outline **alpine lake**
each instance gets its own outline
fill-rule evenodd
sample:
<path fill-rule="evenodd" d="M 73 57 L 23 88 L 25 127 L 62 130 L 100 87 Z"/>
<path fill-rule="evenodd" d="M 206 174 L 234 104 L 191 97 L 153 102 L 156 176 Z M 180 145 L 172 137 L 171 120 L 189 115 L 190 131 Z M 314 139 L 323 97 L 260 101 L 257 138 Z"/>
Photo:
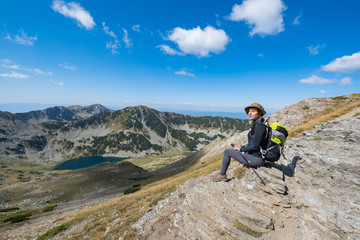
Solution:
<path fill-rule="evenodd" d="M 71 170 L 80 169 L 92 166 L 100 163 L 107 162 L 115 162 L 122 161 L 129 158 L 111 157 L 96 156 L 92 156 L 90 157 L 84 157 L 72 159 L 66 161 L 61 163 L 53 168 L 52 170 Z"/>

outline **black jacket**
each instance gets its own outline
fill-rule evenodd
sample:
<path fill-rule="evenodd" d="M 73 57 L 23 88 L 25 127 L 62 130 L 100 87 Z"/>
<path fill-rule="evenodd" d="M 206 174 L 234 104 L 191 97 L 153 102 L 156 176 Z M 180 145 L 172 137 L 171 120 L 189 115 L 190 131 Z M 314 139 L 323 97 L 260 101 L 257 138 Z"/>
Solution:
<path fill-rule="evenodd" d="M 244 146 L 241 147 L 240 151 L 242 152 L 246 152 L 252 155 L 257 157 L 261 157 L 260 149 L 260 145 L 263 149 L 266 149 L 266 136 L 267 132 L 266 127 L 263 122 L 264 122 L 264 118 L 260 118 L 257 120 L 252 122 L 251 128 L 248 134 L 248 144 Z"/>

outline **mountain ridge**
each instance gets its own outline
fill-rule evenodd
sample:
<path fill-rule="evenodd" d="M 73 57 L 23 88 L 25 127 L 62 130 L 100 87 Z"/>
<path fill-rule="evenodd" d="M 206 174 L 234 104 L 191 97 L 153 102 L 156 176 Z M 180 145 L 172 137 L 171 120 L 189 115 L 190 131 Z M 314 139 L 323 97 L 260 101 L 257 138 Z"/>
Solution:
<path fill-rule="evenodd" d="M 26 121 L 35 123 L 39 123 L 53 120 L 54 121 L 66 122 L 78 120 L 87 118 L 95 114 L 103 112 L 110 112 L 111 110 L 105 107 L 100 104 L 95 104 L 83 107 L 78 105 L 73 105 L 66 107 L 62 106 L 58 106 L 47 108 L 43 110 L 39 110 L 22 113 L 15 113 L 15 115 L 18 119 Z"/>
<path fill-rule="evenodd" d="M 162 112 L 143 106 L 135 106 L 116 111 L 102 111 L 83 119 L 67 121 L 43 121 L 44 117 L 38 122 L 34 122 L 31 117 L 28 121 L 20 119 L 15 114 L 0 112 L 0 140 L 3 144 L 0 148 L 0 156 L 8 158 L 24 158 L 31 162 L 46 163 L 57 162 L 77 157 L 102 155 L 107 156 L 129 157 L 144 156 L 148 154 L 157 154 L 168 151 L 182 151 L 188 149 L 199 149 L 217 139 L 227 137 L 235 132 L 247 129 L 250 125 L 248 120 L 217 117 L 195 117 L 174 113 Z M 76 105 L 70 109 L 80 109 Z M 80 108 L 81 113 L 85 110 Z"/>
<path fill-rule="evenodd" d="M 208 174 L 219 172 L 223 150 L 232 143 L 245 144 L 247 131 L 234 133 L 231 137 L 216 140 L 189 156 L 160 169 L 132 178 L 131 186 L 141 185 L 141 190 L 129 195 L 117 194 L 89 201 L 85 199 L 79 201 L 88 203 L 82 205 L 78 202 L 68 202 L 71 207 L 63 205 L 49 215 L 41 217 L 34 217 L 20 225 L 3 227 L 2 236 L 9 239 L 21 238 L 25 236 L 34 238 L 38 237 L 60 239 L 82 238 L 125 239 L 281 239 L 358 239 L 360 235 L 357 218 L 359 214 L 359 164 L 360 160 L 357 152 L 360 142 L 360 110 L 341 120 L 325 121 L 298 137 L 290 137 L 286 143 L 285 154 L 287 158 L 261 168 L 255 169 L 256 173 L 249 169 L 238 170 L 237 162 L 232 161 L 229 171 L 230 183 L 212 183 Z M 296 119 L 303 124 L 309 116 L 305 110 L 296 112 L 289 120 Z M 107 169 L 109 175 L 116 174 L 118 165 L 100 164 L 97 169 Z M 326 108 L 314 104 L 312 108 L 315 113 L 311 118 L 315 118 L 326 113 Z M 336 108 L 347 104 L 346 99 L 326 99 Z M 116 184 L 110 181 L 108 186 L 103 186 L 96 190 L 100 196 L 102 191 L 110 191 Z M 279 113 L 280 119 L 286 119 L 286 110 Z M 77 170 L 76 175 L 85 174 L 87 170 Z M 27 189 L 35 183 L 28 182 L 23 185 Z M 57 178 L 62 179 L 64 173 L 60 173 Z M 292 109 L 303 108 L 295 105 Z M 288 122 L 281 120 L 286 126 Z M 67 175 L 68 181 L 71 175 Z"/>
<path fill-rule="evenodd" d="M 271 115 L 271 121 L 281 122 L 289 128 L 289 129 L 294 128 L 305 123 L 309 122 L 314 119 L 324 115 L 330 115 L 329 113 L 335 112 L 337 110 L 345 107 L 348 105 L 353 105 L 352 109 L 345 109 L 345 111 L 338 114 L 342 115 L 351 110 L 360 107 L 360 93 L 355 93 L 346 95 L 333 97 L 315 98 L 308 98 L 304 99 L 297 103 L 286 106 L 282 109 Z M 330 116 L 322 121 L 326 121 L 336 119 L 336 116 Z"/>

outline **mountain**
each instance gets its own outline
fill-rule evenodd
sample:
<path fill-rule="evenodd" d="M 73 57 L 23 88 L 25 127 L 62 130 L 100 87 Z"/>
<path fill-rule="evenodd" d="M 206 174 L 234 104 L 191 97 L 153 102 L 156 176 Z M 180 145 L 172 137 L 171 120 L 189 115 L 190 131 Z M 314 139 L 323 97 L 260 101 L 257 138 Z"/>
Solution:
<path fill-rule="evenodd" d="M 111 112 L 111 110 L 99 104 L 94 104 L 86 107 L 75 105 L 67 107 L 59 106 L 47 108 L 43 110 L 33 111 L 28 112 L 24 113 L 15 113 L 15 115 L 18 119 L 30 122 L 39 123 L 49 121 L 55 121 L 66 122 L 84 119 L 103 112 Z"/>
<path fill-rule="evenodd" d="M 24 119 L 19 119 L 19 115 L 4 112 L 0 112 L 0 157 L 7 158 L 21 158 L 31 162 L 50 164 L 56 162 L 68 159 L 86 156 L 107 156 L 130 157 L 144 156 L 150 154 L 157 154 L 170 151 L 198 150 L 215 140 L 230 136 L 237 131 L 241 131 L 250 128 L 249 120 L 218 117 L 196 117 L 166 112 L 160 112 L 144 106 L 131 107 L 112 112 L 106 111 L 98 105 L 84 108 L 75 106 L 67 108 L 59 114 L 56 109 L 62 109 L 62 107 L 48 109 L 26 115 L 22 115 Z M 60 119 L 44 122 L 44 119 L 56 118 Z M 92 116 L 79 120 L 73 120 L 81 117 Z M 77 115 L 65 115 L 70 111 Z M 49 114 L 53 111 L 58 114 Z"/>
<path fill-rule="evenodd" d="M 360 102 L 357 94 L 334 98 L 314 99 L 305 99 L 298 103 L 289 106 L 271 116 L 270 121 L 279 119 L 290 131 L 294 137 L 289 137 L 286 143 L 285 152 L 286 158 L 256 169 L 247 169 L 232 161 L 228 172 L 229 182 L 212 183 L 209 177 L 219 171 L 223 152 L 232 143 L 245 144 L 247 131 L 237 132 L 229 137 L 217 140 L 189 155 L 164 167 L 146 171 L 140 161 L 134 160 L 117 163 L 103 163 L 89 168 L 70 171 L 47 171 L 40 167 L 13 161 L 0 160 L 0 205 L 2 214 L 0 218 L 0 239 L 70 239 L 79 238 L 104 239 L 287 239 L 359 239 L 360 193 L 359 150 L 360 144 Z M 311 105 L 312 113 L 300 106 L 308 101 L 320 103 Z M 287 115 L 293 108 L 295 116 Z M 14 120 L 13 116 L 6 114 L 6 118 Z M 146 163 L 150 160 L 146 156 L 142 161 Z M 163 157 L 171 159 L 174 157 L 170 154 Z M 305 130 L 298 132 L 300 128 Z"/>

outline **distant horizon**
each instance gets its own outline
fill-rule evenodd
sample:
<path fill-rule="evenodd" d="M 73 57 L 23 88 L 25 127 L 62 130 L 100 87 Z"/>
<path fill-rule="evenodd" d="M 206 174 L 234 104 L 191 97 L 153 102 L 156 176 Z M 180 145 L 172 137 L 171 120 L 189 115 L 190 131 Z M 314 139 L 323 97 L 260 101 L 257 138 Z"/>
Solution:
<path fill-rule="evenodd" d="M 13 114 L 18 113 L 25 113 L 33 111 L 40 111 L 48 108 L 57 107 L 64 106 L 62 107 L 76 106 L 87 107 L 95 104 L 99 104 L 113 111 L 121 110 L 128 107 L 133 107 L 131 106 L 126 106 L 122 107 L 118 106 L 109 106 L 99 103 L 95 103 L 87 105 L 75 104 L 56 104 L 34 103 L 8 103 L 6 104 L 0 104 L 0 111 L 5 111 L 9 112 Z M 211 111 L 191 109 L 185 109 L 165 108 L 148 106 L 143 104 L 133 105 L 134 106 L 138 106 L 142 105 L 156 110 L 162 112 L 172 112 L 181 114 L 185 115 L 196 116 L 214 116 L 223 117 L 240 118 L 242 119 L 247 118 L 247 114 L 244 112 L 244 109 L 239 109 L 239 111 L 221 111 L 215 110 Z M 272 112 L 268 112 L 267 115 L 272 114 Z"/>
<path fill-rule="evenodd" d="M 44 110 L 44 109 L 52 107 L 61 106 L 67 107 L 72 106 L 79 106 L 84 107 L 99 104 L 103 106 L 108 108 L 113 111 L 120 110 L 129 107 L 142 105 L 151 108 L 164 112 L 173 112 L 187 115 L 196 116 L 205 116 L 204 114 L 211 114 L 206 116 L 243 116 L 240 118 L 248 118 L 244 111 L 244 107 L 252 103 L 252 102 L 242 106 L 232 107 L 214 106 L 203 109 L 204 106 L 201 106 L 189 104 L 192 108 L 185 108 L 183 104 L 175 105 L 164 105 L 151 103 L 147 105 L 147 103 L 141 103 L 128 105 L 118 106 L 106 104 L 99 103 L 83 104 L 73 103 L 75 104 L 61 104 L 39 103 L 26 103 L 14 102 L 12 103 L 0 103 L 0 111 L 6 111 L 14 114 L 17 113 L 24 113 L 32 111 Z M 274 113 L 281 110 L 282 108 L 277 109 L 273 108 L 265 109 L 267 113 L 266 116 Z M 344 96 L 344 95 L 336 95 L 328 97 L 333 97 Z M 346 95 L 353 94 L 358 94 L 358 91 L 353 93 L 345 94 Z"/>

